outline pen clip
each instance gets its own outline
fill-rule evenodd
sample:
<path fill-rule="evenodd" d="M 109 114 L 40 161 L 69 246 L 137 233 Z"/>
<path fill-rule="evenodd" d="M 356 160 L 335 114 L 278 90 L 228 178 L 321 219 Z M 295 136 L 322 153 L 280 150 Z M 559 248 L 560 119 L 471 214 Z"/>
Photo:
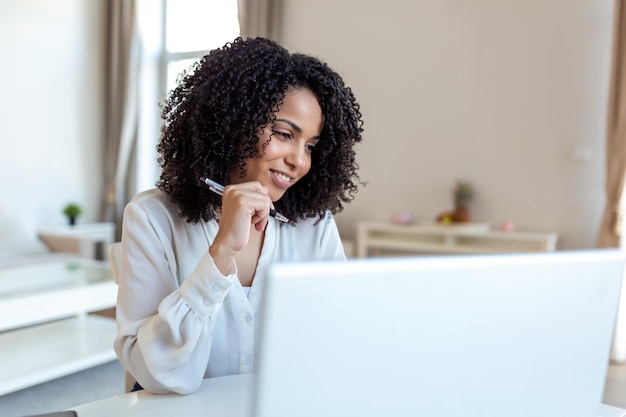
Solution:
<path fill-rule="evenodd" d="M 223 191 L 215 187 L 211 186 L 209 186 L 209 189 L 217 194 L 221 196 L 223 195 Z"/>

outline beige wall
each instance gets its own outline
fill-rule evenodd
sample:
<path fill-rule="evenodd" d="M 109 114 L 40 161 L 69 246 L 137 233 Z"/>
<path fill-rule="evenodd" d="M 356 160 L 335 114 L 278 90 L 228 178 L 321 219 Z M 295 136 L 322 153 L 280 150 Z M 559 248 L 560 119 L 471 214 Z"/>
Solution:
<path fill-rule="evenodd" d="M 365 141 L 359 149 L 362 178 L 369 183 L 337 219 L 343 236 L 353 237 L 355 221 L 367 219 L 387 220 L 394 210 L 411 210 L 418 221 L 431 221 L 440 211 L 451 208 L 451 189 L 457 178 L 471 180 L 477 189 L 477 198 L 472 207 L 475 220 L 496 224 L 509 218 L 521 229 L 556 231 L 561 234 L 561 248 L 593 247 L 604 202 L 604 142 L 613 1 L 609 0 L 531 0 L 515 1 L 483 0 L 390 0 L 386 2 L 354 0 L 285 0 L 281 43 L 291 49 L 316 54 L 340 72 L 360 100 L 365 121 Z"/>
<path fill-rule="evenodd" d="M 357 0 L 284 0 L 282 43 L 291 49 L 316 54 L 336 68 L 354 90 L 361 103 L 366 125 L 365 142 L 358 148 L 362 178 L 369 183 L 337 218 L 343 236 L 352 238 L 356 220 L 386 220 L 397 209 L 411 210 L 419 221 L 430 221 L 441 211 L 451 207 L 451 189 L 456 178 L 471 180 L 479 192 L 472 208 L 475 220 L 496 223 L 509 218 L 522 229 L 559 231 L 563 248 L 593 247 L 604 202 L 604 142 L 613 0 L 389 0 L 384 2 Z M 0 110 L 0 174 L 3 180 L 0 208 L 25 212 L 41 225 L 64 222 L 60 209 L 69 200 L 78 200 L 88 207 L 83 221 L 97 220 L 100 195 L 100 136 L 103 128 L 96 116 L 101 100 L 98 2 L 76 0 L 0 2 L 0 89 L 3 95 Z"/>
<path fill-rule="evenodd" d="M 85 206 L 85 213 L 80 220 L 97 221 L 101 193 L 100 182 L 101 126 L 98 107 L 101 103 L 101 58 L 99 50 L 97 2 L 78 0 L 25 0 L 0 2 L 0 89 L 2 96 L 0 103 L 0 173 L 1 183 L 0 210 L 22 213 L 38 225 L 65 223 L 62 207 L 69 201 L 76 201 Z"/>

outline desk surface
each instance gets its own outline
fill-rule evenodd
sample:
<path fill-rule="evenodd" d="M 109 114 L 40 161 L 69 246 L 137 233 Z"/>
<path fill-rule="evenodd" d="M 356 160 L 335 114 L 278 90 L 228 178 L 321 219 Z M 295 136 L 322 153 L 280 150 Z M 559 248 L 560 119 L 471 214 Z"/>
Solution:
<path fill-rule="evenodd" d="M 198 416 L 207 417 L 248 417 L 250 413 L 250 404 L 254 377 L 250 374 L 205 379 L 196 393 L 184 396 L 174 394 L 162 395 L 154 395 L 143 391 L 119 395 L 72 408 L 76 411 L 79 417 L 109 417 L 113 416 L 138 417 L 169 417 L 173 416 L 190 417 Z"/>
<path fill-rule="evenodd" d="M 185 396 L 172 394 L 166 395 L 155 395 L 144 392 L 139 392 L 124 394 L 97 401 L 72 408 L 76 411 L 79 417 L 108 417 L 112 416 L 127 417 L 169 417 L 173 416 L 196 417 L 251 417 L 252 388 L 254 381 L 253 375 L 246 374 L 206 379 L 195 393 Z M 626 410 L 602 404 L 599 410 L 598 417 L 626 417 Z"/>

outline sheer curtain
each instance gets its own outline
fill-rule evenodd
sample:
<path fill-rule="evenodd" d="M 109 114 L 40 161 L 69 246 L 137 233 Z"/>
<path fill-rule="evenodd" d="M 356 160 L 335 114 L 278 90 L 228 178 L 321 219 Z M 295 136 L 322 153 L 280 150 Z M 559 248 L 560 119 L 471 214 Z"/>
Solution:
<path fill-rule="evenodd" d="M 106 19 L 104 28 L 106 41 L 105 50 L 105 127 L 103 165 L 104 191 L 101 215 L 102 220 L 116 223 L 116 238 L 120 238 L 122 216 L 124 205 L 134 193 L 134 186 L 130 183 L 131 157 L 136 143 L 138 119 L 137 104 L 137 76 L 139 69 L 139 43 L 137 34 L 136 11 L 136 2 L 132 0 L 107 0 L 105 4 Z"/>
<path fill-rule="evenodd" d="M 614 12 L 614 26 L 611 79 L 609 94 L 606 152 L 607 163 L 607 171 L 606 190 L 607 202 L 598 239 L 598 247 L 624 247 L 624 242 L 620 238 L 622 227 L 622 195 L 625 182 L 626 166 L 626 0 L 616 0 Z M 618 316 L 611 358 L 615 361 L 626 362 L 626 288 L 623 288 L 620 309 Z"/>
<path fill-rule="evenodd" d="M 238 0 L 238 9 L 240 28 L 240 33 L 242 37 L 263 37 L 271 39 L 275 41 L 279 41 L 279 28 L 281 9 L 281 0 Z"/>
<path fill-rule="evenodd" d="M 134 156 L 138 141 L 138 105 L 139 75 L 141 68 L 141 55 L 138 25 L 139 0 L 106 0 L 104 3 L 106 19 L 104 28 L 105 50 L 105 121 L 103 165 L 104 190 L 106 190 L 102 201 L 101 220 L 116 223 L 116 238 L 120 239 L 123 208 L 137 190 L 134 172 L 137 168 Z M 279 20 L 281 9 L 281 0 L 237 0 L 241 35 L 245 37 L 263 36 L 275 40 L 279 38 Z"/>

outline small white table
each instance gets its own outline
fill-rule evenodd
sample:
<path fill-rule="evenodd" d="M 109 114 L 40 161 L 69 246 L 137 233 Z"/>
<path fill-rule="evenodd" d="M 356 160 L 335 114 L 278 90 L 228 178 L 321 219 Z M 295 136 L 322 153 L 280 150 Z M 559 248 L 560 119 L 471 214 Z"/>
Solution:
<path fill-rule="evenodd" d="M 42 241 L 57 252 L 77 253 L 84 257 L 94 259 L 96 258 L 98 245 L 102 245 L 100 254 L 105 261 L 107 258 L 107 250 L 110 245 L 115 240 L 115 227 L 114 223 L 104 222 L 106 223 L 77 224 L 73 226 L 67 225 L 45 228 L 39 231 L 39 235 Z"/>
<path fill-rule="evenodd" d="M 174 416 L 197 417 L 253 417 L 252 410 L 254 375 L 245 374 L 223 377 L 206 379 L 195 393 L 185 396 L 173 394 L 163 395 L 155 395 L 142 391 L 120 395 L 97 401 L 71 408 L 76 411 L 79 417 L 107 417 L 114 416 L 137 417 L 167 417 Z M 598 417 L 625 417 L 626 410 L 601 403 L 598 413 Z"/>

